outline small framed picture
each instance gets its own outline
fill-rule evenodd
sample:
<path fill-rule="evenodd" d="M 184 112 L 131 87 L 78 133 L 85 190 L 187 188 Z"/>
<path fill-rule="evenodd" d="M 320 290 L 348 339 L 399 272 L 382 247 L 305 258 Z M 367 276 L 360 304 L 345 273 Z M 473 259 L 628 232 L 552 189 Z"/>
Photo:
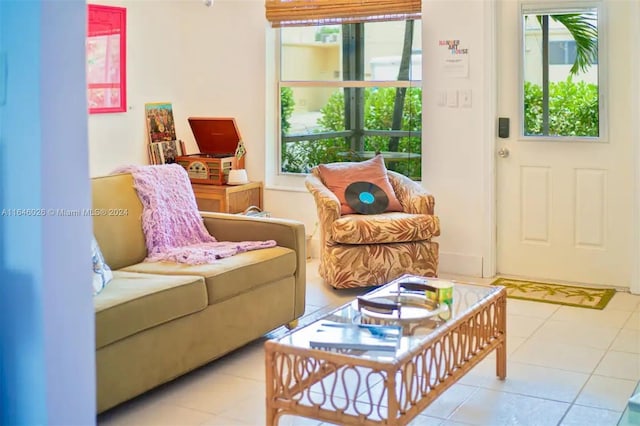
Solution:
<path fill-rule="evenodd" d="M 87 53 L 87 75 L 89 114 L 100 113 L 123 112 L 127 111 L 126 102 L 126 9 L 122 7 L 117 7 L 88 4 L 88 28 L 86 45 Z"/>

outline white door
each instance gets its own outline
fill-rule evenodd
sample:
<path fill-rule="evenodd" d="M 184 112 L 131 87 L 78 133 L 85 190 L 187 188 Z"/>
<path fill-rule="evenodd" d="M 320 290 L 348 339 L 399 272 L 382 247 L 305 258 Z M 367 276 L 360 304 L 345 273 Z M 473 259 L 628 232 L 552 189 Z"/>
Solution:
<path fill-rule="evenodd" d="M 604 90 L 600 99 L 605 108 L 599 110 L 604 119 L 599 129 L 602 141 L 560 141 L 555 138 L 523 137 L 520 97 L 523 74 L 531 81 L 542 78 L 534 74 L 543 67 L 541 63 L 534 66 L 536 53 L 541 56 L 543 42 L 540 34 L 530 33 L 531 39 L 523 43 L 521 32 L 523 12 L 539 16 L 551 3 L 524 3 L 506 0 L 497 4 L 498 116 L 510 118 L 510 136 L 496 138 L 497 195 L 497 271 L 500 275 L 525 277 L 530 279 L 628 287 L 631 281 L 633 154 L 630 108 L 632 104 L 628 85 L 632 78 L 629 65 L 628 52 L 631 25 L 630 2 L 604 1 L 602 9 L 598 10 L 599 76 L 594 79 Z M 551 82 L 564 62 L 572 62 L 571 43 L 558 25 L 550 20 L 547 43 L 554 59 L 550 59 L 548 78 Z M 594 77 L 584 73 L 577 80 L 587 80 Z M 562 13 L 557 9 L 547 9 L 549 14 Z M 522 55 L 529 55 L 525 62 Z"/>

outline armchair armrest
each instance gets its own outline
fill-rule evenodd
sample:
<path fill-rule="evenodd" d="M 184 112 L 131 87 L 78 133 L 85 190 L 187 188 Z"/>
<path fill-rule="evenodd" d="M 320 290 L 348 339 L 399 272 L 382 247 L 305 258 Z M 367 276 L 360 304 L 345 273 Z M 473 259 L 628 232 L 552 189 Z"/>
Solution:
<path fill-rule="evenodd" d="M 320 222 L 320 228 L 323 234 L 322 237 L 323 242 L 329 238 L 327 234 L 331 228 L 331 224 L 341 217 L 341 205 L 336 195 L 324 185 L 319 177 L 313 174 L 309 174 L 305 180 L 305 185 L 314 198 L 317 210 L 318 218 Z"/>
<path fill-rule="evenodd" d="M 405 212 L 409 213 L 434 215 L 435 207 L 435 199 L 433 195 L 416 182 L 399 173 L 388 170 L 388 176 L 395 193 Z"/>
<path fill-rule="evenodd" d="M 205 226 L 211 235 L 219 241 L 254 241 L 275 240 L 278 246 L 289 248 L 296 252 L 297 262 L 295 275 L 296 283 L 296 304 L 295 308 L 296 314 L 303 314 L 305 306 L 306 276 L 306 247 L 305 228 L 303 223 L 293 220 L 239 215 L 223 213 L 200 212 Z"/>

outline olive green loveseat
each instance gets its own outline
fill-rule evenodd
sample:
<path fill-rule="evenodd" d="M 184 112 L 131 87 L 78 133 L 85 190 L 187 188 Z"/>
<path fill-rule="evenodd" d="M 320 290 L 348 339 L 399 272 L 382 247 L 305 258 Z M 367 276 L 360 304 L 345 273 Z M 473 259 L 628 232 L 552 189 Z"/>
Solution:
<path fill-rule="evenodd" d="M 94 233 L 107 263 L 114 272 L 114 279 L 94 298 L 96 335 L 97 409 L 101 412 L 220 357 L 278 327 L 292 323 L 303 314 L 305 303 L 305 234 L 303 224 L 294 221 L 214 213 L 203 213 L 205 227 L 218 241 L 275 240 L 278 246 L 243 253 L 203 265 L 190 265 L 167 262 L 143 262 L 147 254 L 141 220 L 142 206 L 135 191 L 132 174 L 121 174 L 92 179 L 94 211 L 106 213 L 94 216 Z"/>

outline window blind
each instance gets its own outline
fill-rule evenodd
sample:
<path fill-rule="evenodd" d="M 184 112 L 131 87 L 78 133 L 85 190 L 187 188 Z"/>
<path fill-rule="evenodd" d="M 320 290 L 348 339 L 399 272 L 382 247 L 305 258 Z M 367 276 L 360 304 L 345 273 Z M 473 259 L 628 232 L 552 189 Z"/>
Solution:
<path fill-rule="evenodd" d="M 421 19 L 421 0 L 265 0 L 266 17 L 273 27 L 328 25 L 349 23 Z"/>

